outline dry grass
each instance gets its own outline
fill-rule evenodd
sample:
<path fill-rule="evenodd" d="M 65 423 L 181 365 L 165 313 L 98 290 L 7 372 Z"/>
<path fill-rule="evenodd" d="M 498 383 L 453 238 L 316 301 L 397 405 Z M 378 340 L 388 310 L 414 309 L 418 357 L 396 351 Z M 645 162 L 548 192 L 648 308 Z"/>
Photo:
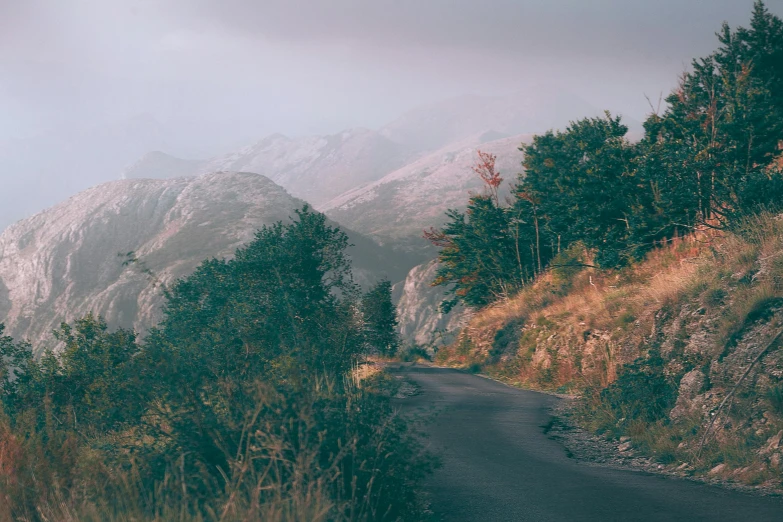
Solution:
<path fill-rule="evenodd" d="M 684 302 L 696 303 L 695 307 L 719 311 L 715 351 L 719 351 L 761 310 L 783 295 L 783 219 L 766 214 L 750 218 L 733 233 L 705 229 L 674 240 L 650 253 L 644 261 L 616 272 L 587 268 L 562 281 L 562 275 L 547 273 L 515 296 L 477 312 L 463 332 L 459 341 L 438 354 L 438 362 L 466 367 L 479 363 L 489 372 L 514 384 L 551 389 L 568 388 L 571 392 L 586 387 L 605 386 L 614 380 L 621 366 L 644 354 L 646 340 L 655 331 L 661 310 L 677 310 Z M 509 329 L 516 329 L 515 344 L 508 349 Z M 502 353 L 498 353 L 498 335 L 504 335 Z"/>
<path fill-rule="evenodd" d="M 362 363 L 358 363 L 351 369 L 350 376 L 351 381 L 358 387 L 361 387 L 364 381 L 376 376 L 382 372 L 382 369 L 378 360 L 369 360 Z"/>
<path fill-rule="evenodd" d="M 587 268 L 563 281 L 554 274 L 548 273 L 513 297 L 478 312 L 463 333 L 461 345 L 442 351 L 441 360 L 465 366 L 483 360 L 490 372 L 512 382 L 534 387 L 578 389 L 587 386 L 605 386 L 616 378 L 619 366 L 638 356 L 640 352 L 629 353 L 628 346 L 638 345 L 654 326 L 654 312 L 698 291 L 712 275 L 710 268 L 715 262 L 713 245 L 718 234 L 704 232 L 678 239 L 653 252 L 641 263 L 619 271 L 603 271 Z M 500 367 L 488 360 L 498 331 L 514 324 L 520 325 L 518 360 L 513 369 Z M 465 352 L 464 345 L 469 345 L 472 351 Z"/>
<path fill-rule="evenodd" d="M 285 408 L 285 400 L 269 392 L 269 397 L 258 399 L 255 411 L 248 412 L 238 450 L 229 459 L 222 481 L 185 464 L 193 459 L 185 452 L 168 464 L 164 478 L 151 483 L 137 472 L 133 459 L 124 463 L 121 470 L 114 469 L 97 450 L 64 446 L 62 452 L 72 454 L 76 463 L 70 481 L 59 475 L 59 465 L 67 460 L 37 435 L 26 441 L 19 442 L 0 416 L 0 522 L 78 521 L 157 522 L 169 521 L 222 522 L 261 520 L 275 522 L 385 520 L 382 494 L 402 499 L 405 491 L 388 489 L 401 483 L 388 480 L 387 473 L 403 476 L 396 466 L 403 458 L 395 452 L 418 451 L 406 438 L 394 412 L 377 403 L 374 393 L 351 385 L 355 379 L 361 385 L 380 373 L 376 365 L 359 365 L 346 380 L 349 397 L 335 402 L 323 402 L 332 393 L 329 389 L 311 397 L 292 418 L 265 417 L 262 413 L 270 408 Z M 314 431 L 319 408 L 346 410 L 356 405 L 357 416 L 367 415 L 371 419 L 341 417 L 343 424 L 325 425 Z M 416 480 L 416 476 L 425 474 L 431 463 L 427 455 L 421 454 L 405 471 L 405 480 Z M 333 443 L 325 429 L 335 430 L 340 443 L 332 449 Z M 97 458 L 82 460 L 92 450 Z M 416 501 L 409 500 L 408 506 L 414 513 Z M 363 439 L 361 433 L 370 433 L 369 439 Z"/>
<path fill-rule="evenodd" d="M 769 375 L 747 384 L 748 399 L 736 404 L 698 458 L 696 449 L 708 418 L 702 407 L 674 420 L 666 410 L 663 418 L 626 420 L 623 411 L 626 390 L 611 387 L 626 364 L 645 365 L 651 349 L 661 361 L 654 371 L 669 378 L 676 400 L 680 378 L 691 369 L 703 369 L 709 382 L 707 405 L 718 403 L 732 381 L 725 382 L 720 364 L 746 364 L 744 357 L 723 358 L 737 350 L 748 350 L 747 343 L 772 334 L 782 325 L 767 322 L 783 304 L 783 216 L 763 214 L 748 218 L 731 232 L 707 230 L 676 239 L 649 254 L 644 261 L 618 271 L 601 271 L 587 267 L 564 283 L 549 272 L 512 298 L 477 313 L 456 344 L 439 353 L 442 361 L 466 366 L 481 363 L 483 371 L 509 383 L 523 387 L 585 394 L 579 417 L 588 428 L 616 435 L 629 435 L 637 449 L 672 468 L 686 462 L 693 473 L 707 473 L 718 464 L 724 464 L 722 477 L 750 484 L 781 483 L 781 475 L 759 456 L 759 446 L 783 424 L 769 419 L 760 431 L 757 419 L 781 408 L 780 385 Z M 711 374 L 711 361 L 720 363 L 716 375 Z M 616 390 L 611 400 L 601 391 Z"/>
<path fill-rule="evenodd" d="M 568 319 L 575 325 L 584 324 L 596 328 L 611 327 L 620 309 L 638 311 L 645 307 L 665 304 L 679 299 L 696 281 L 699 270 L 708 266 L 713 259 L 709 254 L 709 245 L 695 235 L 678 239 L 667 246 L 651 253 L 645 261 L 621 272 L 612 271 L 602 272 L 588 268 L 576 275 L 567 294 L 559 295 L 551 274 L 545 274 L 535 283 L 512 298 L 480 311 L 470 323 L 469 328 L 476 330 L 541 315 L 562 325 Z"/>

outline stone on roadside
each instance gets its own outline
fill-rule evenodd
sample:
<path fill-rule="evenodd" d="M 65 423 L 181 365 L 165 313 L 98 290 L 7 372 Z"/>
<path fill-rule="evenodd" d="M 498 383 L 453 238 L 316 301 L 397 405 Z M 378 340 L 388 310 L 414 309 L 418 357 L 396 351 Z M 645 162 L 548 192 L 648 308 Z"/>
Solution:
<path fill-rule="evenodd" d="M 774 453 L 770 459 L 770 467 L 777 470 L 781 469 L 781 463 L 782 465 L 781 458 L 781 453 Z"/>
<path fill-rule="evenodd" d="M 782 446 L 781 445 L 783 438 L 783 429 L 776 434 L 777 435 L 772 436 L 762 448 L 759 453 L 762 455 L 764 455 L 772 453 Z"/>

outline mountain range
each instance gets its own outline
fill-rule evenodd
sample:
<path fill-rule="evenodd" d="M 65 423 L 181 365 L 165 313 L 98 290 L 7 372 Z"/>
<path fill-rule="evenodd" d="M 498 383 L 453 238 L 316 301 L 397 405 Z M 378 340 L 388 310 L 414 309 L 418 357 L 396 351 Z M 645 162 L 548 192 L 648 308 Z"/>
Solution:
<path fill-rule="evenodd" d="M 420 236 L 423 228 L 442 224 L 446 209 L 464 207 L 469 193 L 482 190 L 480 179 L 471 171 L 478 149 L 498 155 L 497 166 L 509 189 L 521 171 L 520 145 L 531 140 L 532 133 L 567 124 L 564 115 L 593 114 L 597 111 L 577 99 L 555 92 L 529 96 L 484 97 L 468 96 L 414 110 L 379 130 L 358 128 L 331 135 L 291 138 L 276 133 L 244 148 L 206 160 L 178 158 L 154 148 L 114 176 L 115 180 L 90 188 L 42 212 L 8 227 L 0 236 L 0 318 L 11 335 L 31 339 L 40 350 L 51 341 L 50 330 L 91 310 L 104 316 L 111 325 L 145 330 L 160 317 L 161 286 L 191 272 L 204 258 L 229 256 L 237 246 L 249 240 L 260 226 L 287 219 L 307 201 L 350 232 L 355 278 L 363 284 L 385 277 L 396 283 L 395 296 L 400 305 L 401 332 L 408 342 L 424 343 L 457 324 L 460 316 L 442 317 L 436 308 L 442 294 L 429 286 L 435 253 Z M 143 146 L 164 144 L 165 140 L 153 132 L 143 140 L 131 139 L 118 154 L 116 145 L 107 144 L 89 169 L 91 180 L 101 178 L 94 173 L 107 165 L 105 158 L 124 157 Z M 119 253 L 131 253 L 144 264 L 124 265 Z M 145 122 L 141 123 L 128 135 L 144 137 Z M 13 154 L 0 149 L 0 166 Z M 53 145 L 52 164 L 60 153 Z"/>
<path fill-rule="evenodd" d="M 163 298 L 162 286 L 190 273 L 204 259 L 230 256 L 237 247 L 249 241 L 261 226 L 287 220 L 306 203 L 293 197 L 266 177 L 250 173 L 216 173 L 196 177 L 165 180 L 123 180 L 106 183 L 83 192 L 41 213 L 12 225 L 0 235 L 0 314 L 10 335 L 32 341 L 39 351 L 52 343 L 50 332 L 62 322 L 80 317 L 91 311 L 103 316 L 112 327 L 132 327 L 142 332 L 159 320 Z M 355 280 L 366 285 L 383 277 L 394 280 L 402 279 L 413 264 L 402 256 L 348 230 L 352 246 L 348 253 L 353 262 Z"/>

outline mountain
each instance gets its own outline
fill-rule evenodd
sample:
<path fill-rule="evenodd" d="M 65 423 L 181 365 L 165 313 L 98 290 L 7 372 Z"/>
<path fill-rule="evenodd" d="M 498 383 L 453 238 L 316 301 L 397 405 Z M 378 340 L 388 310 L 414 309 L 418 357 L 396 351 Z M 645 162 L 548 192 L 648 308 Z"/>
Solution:
<path fill-rule="evenodd" d="M 39 351 L 52 342 L 49 333 L 63 321 L 70 321 L 91 311 L 102 314 L 111 326 L 133 327 L 143 331 L 159 319 L 163 293 L 145 268 L 166 284 L 189 273 L 205 258 L 230 256 L 238 246 L 252 239 L 254 232 L 263 225 L 287 219 L 304 204 L 267 178 L 252 173 L 217 173 L 196 177 L 165 180 L 123 180 L 107 183 L 82 192 L 62 203 L 11 226 L 0 237 L 0 318 L 11 336 L 30 339 Z M 401 280 L 413 263 L 353 232 L 348 233 L 354 246 L 349 252 L 354 262 L 356 280 L 367 283 L 379 277 Z M 144 264 L 125 266 L 119 254 L 132 251 Z"/>
<path fill-rule="evenodd" d="M 374 131 L 360 128 L 348 130 L 338 134 L 323 136 L 314 136 L 292 139 L 279 134 L 270 136 L 250 147 L 209 161 L 202 170 L 210 172 L 229 170 L 238 170 L 263 174 L 288 190 L 293 195 L 309 202 L 316 207 L 346 191 L 378 179 L 392 170 L 405 164 L 411 156 L 405 148 Z"/>
<path fill-rule="evenodd" d="M 159 151 L 154 151 L 146 154 L 140 159 L 124 169 L 120 177 L 123 179 L 166 179 L 193 176 L 203 168 L 205 161 L 181 159 Z"/>
<path fill-rule="evenodd" d="M 566 126 L 571 119 L 599 114 L 598 110 L 574 95 L 557 89 L 539 87 L 526 92 L 503 96 L 463 96 L 421 107 L 411 111 L 377 131 L 363 128 L 350 129 L 337 134 L 292 138 L 279 134 L 273 134 L 252 145 L 231 153 L 204 161 L 181 160 L 159 152 L 149 154 L 127 169 L 123 175 L 128 178 L 150 178 L 161 179 L 221 171 L 252 172 L 265 175 L 297 197 L 304 199 L 320 209 L 334 199 L 370 184 L 426 156 L 474 142 L 479 135 L 486 141 L 515 135 L 536 133 Z"/>
<path fill-rule="evenodd" d="M 393 298 L 396 304 L 399 324 L 399 330 L 404 343 L 408 345 L 413 344 L 426 346 L 431 344 L 440 345 L 447 344 L 454 340 L 455 335 L 466 325 L 470 317 L 469 312 L 463 308 L 458 306 L 448 314 L 441 313 L 439 307 L 445 296 L 445 290 L 441 287 L 433 287 L 429 284 L 435 279 L 437 264 L 434 260 L 412 268 L 404 280 L 393 286 Z"/>
<path fill-rule="evenodd" d="M 253 172 L 264 175 L 283 187 L 296 197 L 306 200 L 316 207 L 344 192 L 374 181 L 406 163 L 412 157 L 403 147 L 374 131 L 359 128 L 332 135 L 290 138 L 280 134 L 271 135 L 250 146 L 228 154 L 204 161 L 183 160 L 160 152 L 150 153 L 124 171 L 124 177 L 163 179 L 223 171 Z"/>
<path fill-rule="evenodd" d="M 539 133 L 552 129 L 564 128 L 570 121 L 601 114 L 599 110 L 572 93 L 546 86 L 539 86 L 525 91 L 503 96 L 488 96 L 466 95 L 414 109 L 384 127 L 380 132 L 384 136 L 413 150 L 420 151 L 435 150 L 455 142 L 459 142 L 477 134 L 492 130 L 508 135 Z"/>
<path fill-rule="evenodd" d="M 377 239 L 381 242 L 405 242 L 422 245 L 424 240 L 419 240 L 423 229 L 443 223 L 445 210 L 452 208 L 464 208 L 470 191 L 482 191 L 482 182 L 472 170 L 477 158 L 477 149 L 498 155 L 496 166 L 509 185 L 515 181 L 521 169 L 522 154 L 518 149 L 522 143 L 530 141 L 531 135 L 520 135 L 498 139 L 496 133 L 486 133 L 447 146 L 423 157 L 393 172 L 370 184 L 348 192 L 322 205 L 321 209 L 331 218 L 347 226 Z"/>

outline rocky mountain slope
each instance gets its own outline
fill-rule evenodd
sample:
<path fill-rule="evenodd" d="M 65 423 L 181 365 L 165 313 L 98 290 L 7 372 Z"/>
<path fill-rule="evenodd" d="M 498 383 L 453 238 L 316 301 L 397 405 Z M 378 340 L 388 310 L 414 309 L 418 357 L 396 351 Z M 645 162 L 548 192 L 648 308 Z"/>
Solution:
<path fill-rule="evenodd" d="M 445 293 L 442 287 L 433 288 L 429 284 L 434 280 L 437 267 L 436 262 L 432 261 L 412 268 L 404 280 L 393 286 L 393 298 L 397 306 L 397 310 L 400 333 L 405 344 L 409 345 L 413 344 L 423 346 L 433 345 L 437 346 L 451 343 L 454 339 L 456 333 L 465 326 L 470 316 L 467 310 L 457 307 L 448 314 L 441 313 L 439 307 L 445 297 Z"/>
<path fill-rule="evenodd" d="M 391 171 L 405 164 L 411 155 L 405 148 L 374 131 L 366 129 L 351 129 L 338 134 L 325 136 L 311 136 L 293 139 L 280 134 L 271 135 L 252 145 L 231 153 L 204 161 L 183 160 L 163 153 L 150 153 L 124 171 L 123 178 L 151 178 L 162 179 L 224 171 L 251 172 L 264 175 L 283 187 L 296 197 L 303 199 L 316 207 L 346 191 L 376 180 Z"/>
<path fill-rule="evenodd" d="M 162 300 L 161 289 L 138 265 L 123 266 L 124 259 L 117 254 L 133 252 L 164 284 L 189 273 L 204 259 L 230 255 L 237 246 L 248 241 L 262 225 L 288 219 L 303 203 L 267 178 L 251 173 L 216 173 L 197 177 L 166 180 L 124 180 L 104 184 L 85 191 L 56 206 L 11 226 L 0 237 L 0 318 L 11 336 L 32 340 L 39 350 L 51 342 L 49 333 L 62 321 L 68 321 L 92 311 L 103 315 L 111 325 L 145 329 L 158 319 Z M 355 246 L 351 251 L 357 279 L 365 282 L 378 277 L 401 279 L 411 266 L 406 260 L 355 233 L 349 233 Z"/>
<path fill-rule="evenodd" d="M 522 143 L 531 140 L 531 135 L 520 135 L 497 139 L 497 133 L 485 133 L 447 146 L 399 169 L 366 186 L 348 192 L 323 205 L 321 209 L 332 218 L 350 227 L 377 238 L 382 242 L 406 240 L 423 245 L 424 241 L 419 241 L 423 229 L 442 224 L 446 210 L 450 208 L 464 208 L 470 191 L 481 191 L 482 182 L 472 170 L 477 158 L 477 149 L 497 155 L 497 169 L 507 181 L 507 186 L 514 182 L 521 170 L 522 154 L 518 149 Z"/>
<path fill-rule="evenodd" d="M 317 208 L 326 201 L 348 190 L 376 180 L 388 172 L 405 164 L 411 155 L 405 148 L 374 131 L 366 129 L 351 129 L 338 134 L 326 136 L 315 136 L 293 139 L 278 134 L 270 136 L 250 147 L 209 161 L 201 170 L 206 172 L 225 171 L 237 171 L 254 172 L 265 175 L 288 190 L 293 195 L 309 202 Z"/>

